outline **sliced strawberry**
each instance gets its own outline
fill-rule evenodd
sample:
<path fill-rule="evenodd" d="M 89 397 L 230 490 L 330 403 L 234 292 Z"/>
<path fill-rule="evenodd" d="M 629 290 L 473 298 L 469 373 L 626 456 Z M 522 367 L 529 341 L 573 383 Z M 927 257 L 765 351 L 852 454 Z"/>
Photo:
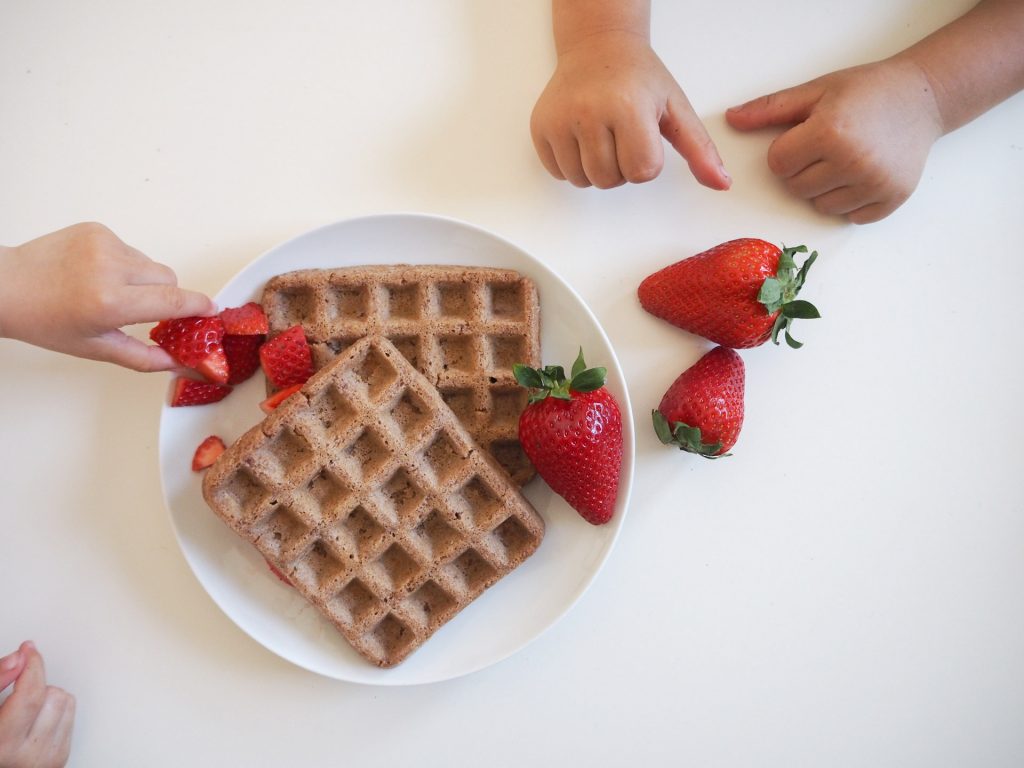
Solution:
<path fill-rule="evenodd" d="M 175 382 L 170 404 L 172 407 L 202 405 L 220 401 L 232 391 L 232 387 L 224 385 L 199 381 L 183 377 L 179 377 Z"/>
<path fill-rule="evenodd" d="M 259 351 L 262 367 L 267 377 L 275 388 L 281 389 L 305 382 L 313 373 L 312 357 L 310 348 L 301 325 L 296 325 L 280 333 L 263 344 Z"/>
<path fill-rule="evenodd" d="M 235 385 L 247 380 L 260 367 L 259 348 L 265 339 L 263 335 L 229 335 L 224 336 L 223 344 L 229 368 L 228 384 Z"/>
<path fill-rule="evenodd" d="M 303 383 L 298 383 L 277 392 L 262 401 L 259 406 L 264 413 L 269 414 L 275 410 L 283 401 L 302 388 Z"/>
<path fill-rule="evenodd" d="M 271 572 L 275 576 L 283 583 L 290 587 L 293 586 L 287 576 L 269 561 L 265 559 L 268 566 Z"/>
<path fill-rule="evenodd" d="M 173 358 L 183 366 L 197 370 L 209 381 L 220 384 L 226 383 L 229 375 L 227 359 L 223 348 L 224 326 L 219 317 L 190 317 L 160 321 L 150 332 L 150 338 L 169 353 Z"/>
<path fill-rule="evenodd" d="M 209 436 L 199 445 L 195 452 L 192 462 L 192 470 L 197 472 L 205 469 L 213 465 L 220 455 L 225 451 L 226 447 L 222 439 L 217 436 Z"/>
<path fill-rule="evenodd" d="M 224 309 L 219 315 L 224 325 L 226 335 L 266 335 L 269 331 L 268 320 L 261 306 L 254 302 L 250 302 L 240 307 Z"/>

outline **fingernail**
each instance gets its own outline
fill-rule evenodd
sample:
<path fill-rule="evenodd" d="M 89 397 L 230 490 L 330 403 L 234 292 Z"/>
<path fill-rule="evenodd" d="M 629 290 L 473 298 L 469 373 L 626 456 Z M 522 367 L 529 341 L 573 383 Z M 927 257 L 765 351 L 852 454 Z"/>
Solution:
<path fill-rule="evenodd" d="M 25 641 L 24 645 L 30 650 L 36 652 L 38 652 L 35 644 L 33 641 L 29 640 L 30 641 Z"/>
<path fill-rule="evenodd" d="M 0 660 L 0 671 L 5 672 L 15 669 L 19 665 L 21 660 L 18 651 L 12 653 Z"/>

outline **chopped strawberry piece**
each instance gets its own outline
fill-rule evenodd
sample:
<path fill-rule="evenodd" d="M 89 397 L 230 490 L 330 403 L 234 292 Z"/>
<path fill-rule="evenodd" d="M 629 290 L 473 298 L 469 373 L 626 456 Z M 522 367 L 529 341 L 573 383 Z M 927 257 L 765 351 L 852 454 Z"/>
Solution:
<path fill-rule="evenodd" d="M 228 384 L 235 385 L 247 380 L 260 367 L 259 348 L 265 339 L 263 335 L 233 335 L 229 334 L 224 337 L 223 344 L 229 368 Z"/>
<path fill-rule="evenodd" d="M 229 375 L 227 359 L 223 348 L 224 326 L 219 317 L 190 317 L 160 321 L 150 332 L 150 338 L 169 353 L 173 358 L 183 366 L 197 370 L 209 381 L 220 384 L 226 383 Z"/>
<path fill-rule="evenodd" d="M 283 401 L 301 389 L 304 384 L 300 383 L 279 391 L 260 402 L 259 407 L 267 414 L 273 412 Z"/>
<path fill-rule="evenodd" d="M 192 470 L 197 472 L 205 469 L 213 465 L 226 448 L 224 443 L 220 437 L 216 436 L 209 436 L 199 445 L 195 452 L 192 462 Z"/>
<path fill-rule="evenodd" d="M 289 587 L 293 586 L 290 581 L 285 574 L 281 571 L 272 563 L 268 560 L 265 559 L 271 573 L 278 578 L 278 579 Z"/>
<path fill-rule="evenodd" d="M 267 318 L 261 306 L 254 302 L 250 302 L 240 307 L 224 309 L 220 314 L 225 330 L 225 334 L 242 336 L 253 335 L 266 335 L 269 331 L 269 326 Z"/>
<path fill-rule="evenodd" d="M 183 377 L 179 377 L 175 382 L 170 404 L 172 407 L 202 405 L 220 401 L 232 391 L 232 387 L 224 385 L 199 381 Z"/>
<path fill-rule="evenodd" d="M 282 389 L 300 383 L 304 383 L 313 373 L 312 357 L 310 348 L 301 325 L 296 325 L 280 333 L 263 344 L 259 351 L 262 367 L 267 377 L 275 388 Z"/>

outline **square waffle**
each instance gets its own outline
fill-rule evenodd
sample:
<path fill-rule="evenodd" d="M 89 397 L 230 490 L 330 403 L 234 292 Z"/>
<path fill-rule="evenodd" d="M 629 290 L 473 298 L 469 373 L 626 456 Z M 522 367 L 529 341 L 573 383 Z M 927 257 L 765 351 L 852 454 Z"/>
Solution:
<path fill-rule="evenodd" d="M 383 668 L 398 664 L 482 592 L 522 563 L 539 545 L 545 529 L 542 519 L 491 456 L 481 450 L 437 391 L 388 340 L 370 335 L 350 346 L 265 419 L 228 448 L 204 477 L 203 494 L 213 511 L 289 578 L 294 587 L 326 616 L 364 658 Z"/>
<path fill-rule="evenodd" d="M 319 369 L 367 334 L 388 338 L 405 358 L 433 384 L 477 442 L 495 457 L 518 485 L 522 486 L 536 474 L 518 442 L 518 420 L 529 394 L 515 383 L 511 367 L 518 362 L 540 367 L 540 323 L 537 290 L 532 281 L 514 270 L 452 266 L 421 266 L 397 265 L 295 271 L 274 277 L 266 284 L 261 301 L 273 334 L 300 323 L 312 347 L 314 367 Z"/>

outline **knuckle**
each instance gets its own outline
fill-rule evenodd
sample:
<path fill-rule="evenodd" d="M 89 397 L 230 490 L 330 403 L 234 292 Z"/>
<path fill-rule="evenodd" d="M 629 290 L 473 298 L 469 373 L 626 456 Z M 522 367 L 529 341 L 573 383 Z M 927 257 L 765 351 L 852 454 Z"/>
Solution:
<path fill-rule="evenodd" d="M 663 167 L 663 160 L 649 154 L 645 154 L 629 165 L 628 169 L 623 169 L 623 174 L 628 181 L 632 183 L 644 183 L 654 180 L 660 173 Z"/>

